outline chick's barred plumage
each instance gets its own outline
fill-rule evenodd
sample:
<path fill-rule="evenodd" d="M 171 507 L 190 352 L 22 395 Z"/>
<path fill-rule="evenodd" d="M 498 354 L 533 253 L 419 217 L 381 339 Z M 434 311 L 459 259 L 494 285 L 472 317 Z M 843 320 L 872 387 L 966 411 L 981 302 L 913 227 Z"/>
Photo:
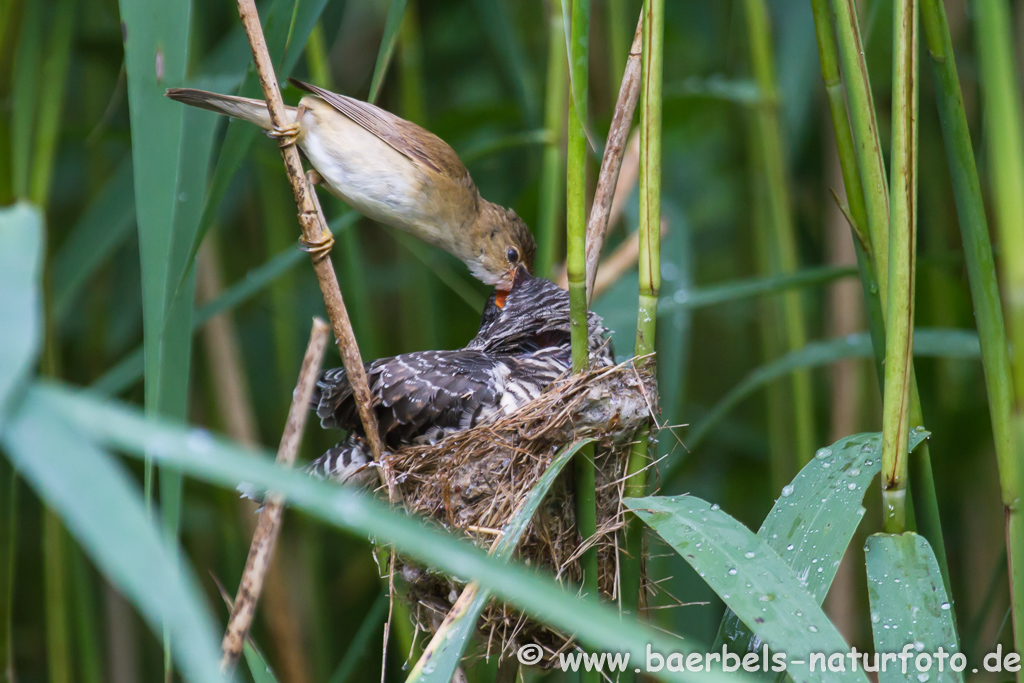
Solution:
<path fill-rule="evenodd" d="M 366 367 L 383 442 L 392 449 L 411 444 L 433 443 L 453 432 L 471 428 L 508 414 L 537 397 L 571 366 L 569 302 L 567 293 L 546 280 L 531 277 L 521 268 L 503 309 L 488 301 L 478 334 L 464 349 L 448 351 L 422 351 L 377 360 Z M 370 461 L 369 452 L 359 432 L 360 426 L 348 380 L 343 367 L 324 372 L 311 402 L 325 428 L 350 429 L 350 435 L 309 466 L 308 471 L 317 476 L 341 480 L 358 479 L 362 484 Z M 591 312 L 589 336 L 592 366 L 607 367 L 614 363 L 612 350 L 600 317 Z"/>

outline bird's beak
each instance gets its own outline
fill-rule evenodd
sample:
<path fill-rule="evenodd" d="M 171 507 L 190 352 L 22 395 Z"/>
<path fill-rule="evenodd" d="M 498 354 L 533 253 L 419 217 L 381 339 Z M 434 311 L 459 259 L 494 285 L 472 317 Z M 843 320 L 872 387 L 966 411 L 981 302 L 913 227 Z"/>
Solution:
<path fill-rule="evenodd" d="M 499 308 L 503 308 L 510 293 L 519 283 L 532 278 L 528 270 L 525 266 L 520 264 L 515 267 L 510 269 L 496 286 L 496 294 L 495 303 Z"/>

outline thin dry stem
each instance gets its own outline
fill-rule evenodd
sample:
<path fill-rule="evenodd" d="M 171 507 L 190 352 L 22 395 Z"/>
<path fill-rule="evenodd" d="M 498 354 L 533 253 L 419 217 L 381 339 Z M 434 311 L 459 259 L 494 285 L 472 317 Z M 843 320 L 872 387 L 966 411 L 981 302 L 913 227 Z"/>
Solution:
<path fill-rule="evenodd" d="M 380 461 L 383 450 L 379 435 L 376 417 L 372 410 L 371 394 L 362 360 L 329 254 L 318 254 L 312 259 L 326 308 L 346 372 L 352 387 L 362 424 L 375 460 Z M 258 15 L 253 0 L 237 0 L 239 14 L 248 37 L 260 83 L 274 129 L 280 130 L 286 127 L 285 109 Z M 305 243 L 311 245 L 323 244 L 331 236 L 316 200 L 314 192 L 303 171 L 300 155 L 293 143 L 281 146 L 282 156 L 298 209 L 298 217 Z M 393 487 L 389 478 L 385 475 L 390 491 Z"/>
<path fill-rule="evenodd" d="M 213 385 L 214 401 L 226 432 L 233 440 L 252 448 L 260 445 L 255 415 L 236 331 L 230 312 L 226 311 L 210 319 L 203 328 L 203 340 L 215 381 Z M 287 587 L 282 578 L 285 574 L 281 555 L 274 555 L 264 581 L 263 598 L 263 613 L 280 666 L 282 677 L 292 683 L 307 683 L 310 679 L 304 651 L 303 625 L 287 595 Z M 217 242 L 212 234 L 203 243 L 197 264 L 197 287 L 200 297 L 207 302 L 216 298 L 222 291 Z M 255 533 L 257 519 L 253 502 L 239 499 L 237 507 L 240 517 L 249 534 Z"/>
<path fill-rule="evenodd" d="M 627 140 L 635 112 L 640 92 L 642 27 L 643 23 L 641 15 L 627 61 L 605 148 L 586 234 L 586 277 L 588 301 L 593 298 L 592 294 L 601 250 L 609 223 L 609 216 Z"/>
<path fill-rule="evenodd" d="M 621 165 L 606 226 L 614 226 L 623 213 L 627 199 L 637 186 L 639 175 L 639 131 L 635 130 L 631 135 Z M 613 253 L 600 262 L 597 279 L 590 283 L 589 296 L 591 301 L 600 297 L 608 286 L 620 277 L 621 273 L 610 280 L 605 275 L 607 269 L 617 267 L 616 258 L 624 247 L 620 245 Z M 552 276 L 552 280 L 563 289 L 568 289 L 568 275 L 564 262 Z M 637 262 L 638 247 L 633 246 L 633 260 L 627 264 L 627 269 Z M 635 233 L 629 239 L 636 243 L 638 238 Z"/>
<path fill-rule="evenodd" d="M 271 561 L 283 514 L 283 501 L 277 496 L 269 493 L 258 522 L 222 643 L 223 654 L 221 664 L 223 672 L 230 672 L 236 664 L 251 625 L 266 573 Z M 276 458 L 278 464 L 291 466 L 295 461 L 309 411 L 308 407 L 323 359 L 329 328 L 323 320 L 316 318 L 313 322 L 311 333 Z"/>

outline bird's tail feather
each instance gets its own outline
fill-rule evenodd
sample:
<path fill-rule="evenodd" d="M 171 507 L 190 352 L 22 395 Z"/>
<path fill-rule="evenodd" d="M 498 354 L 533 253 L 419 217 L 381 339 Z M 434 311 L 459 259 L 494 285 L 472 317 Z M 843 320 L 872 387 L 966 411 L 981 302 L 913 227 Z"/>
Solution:
<path fill-rule="evenodd" d="M 268 131 L 273 128 L 266 103 L 261 100 L 221 94 L 196 89 L 184 88 L 173 88 L 166 91 L 166 95 L 170 98 L 188 105 L 214 112 L 231 117 L 239 118 L 255 124 Z M 288 122 L 293 122 L 295 113 L 295 107 L 286 107 Z"/>

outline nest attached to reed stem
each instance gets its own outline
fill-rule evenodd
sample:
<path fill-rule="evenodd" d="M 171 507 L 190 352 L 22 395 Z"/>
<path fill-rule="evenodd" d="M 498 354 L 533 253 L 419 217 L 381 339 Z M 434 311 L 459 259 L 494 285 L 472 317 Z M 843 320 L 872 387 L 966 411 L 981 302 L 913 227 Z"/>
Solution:
<path fill-rule="evenodd" d="M 618 533 L 623 525 L 622 490 L 630 451 L 636 432 L 656 413 L 657 399 L 652 356 L 563 378 L 537 398 L 502 419 L 451 435 L 436 444 L 403 448 L 389 456 L 389 466 L 405 508 L 465 537 L 486 551 L 562 447 L 582 438 L 595 438 L 597 532 L 592 541 L 598 547 L 600 591 L 605 599 L 618 598 Z M 549 570 L 560 580 L 578 583 L 581 579 L 579 558 L 584 549 L 577 529 L 572 468 L 568 467 L 551 488 L 516 548 L 516 555 L 524 564 Z M 478 627 L 490 653 L 513 651 L 521 644 L 536 643 L 548 650 L 546 660 L 572 645 L 570 639 L 495 601 L 482 614 Z M 418 627 L 431 634 L 454 603 L 465 584 L 398 558 L 396 566 L 408 587 L 401 592 L 410 605 L 412 618 Z"/>

